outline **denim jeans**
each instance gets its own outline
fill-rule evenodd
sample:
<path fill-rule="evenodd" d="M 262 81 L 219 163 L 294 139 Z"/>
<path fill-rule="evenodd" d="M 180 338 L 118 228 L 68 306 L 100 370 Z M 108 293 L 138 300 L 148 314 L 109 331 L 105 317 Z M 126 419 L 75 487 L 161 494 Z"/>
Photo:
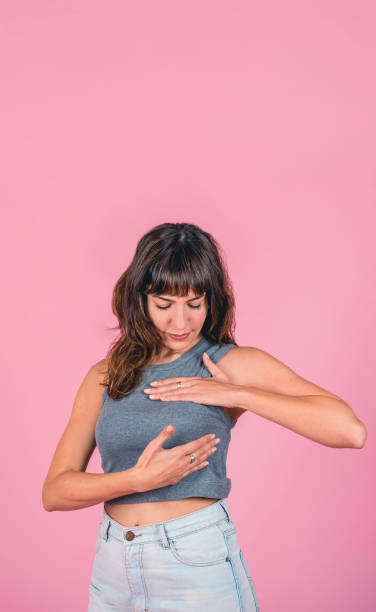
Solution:
<path fill-rule="evenodd" d="M 88 612 L 117 611 L 144 612 L 260 612 L 260 606 L 251 574 L 239 543 L 236 528 L 224 497 L 201 509 L 167 521 L 146 525 L 127 527 L 112 519 L 103 507 L 103 517 L 98 527 L 96 548 L 89 588 L 89 603 Z"/>

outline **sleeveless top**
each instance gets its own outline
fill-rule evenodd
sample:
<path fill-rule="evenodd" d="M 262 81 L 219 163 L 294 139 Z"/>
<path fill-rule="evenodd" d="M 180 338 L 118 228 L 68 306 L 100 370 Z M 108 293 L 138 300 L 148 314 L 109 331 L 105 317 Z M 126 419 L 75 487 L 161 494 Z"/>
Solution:
<path fill-rule="evenodd" d="M 109 397 L 105 387 L 103 395 L 102 407 L 97 420 L 95 431 L 96 444 L 101 457 L 102 468 L 105 473 L 118 472 L 132 468 L 149 442 L 158 435 L 163 428 L 169 424 L 174 425 L 175 431 L 162 445 L 166 449 L 192 441 L 204 435 L 213 433 L 220 438 L 216 451 L 207 457 L 208 465 L 187 475 L 177 483 L 146 491 L 128 494 L 106 501 L 109 504 L 121 504 L 181 499 L 191 497 L 226 498 L 231 490 L 231 479 L 226 476 L 226 459 L 231 435 L 230 431 L 237 421 L 226 413 L 223 407 L 202 404 L 186 401 L 164 401 L 149 398 L 143 389 L 151 387 L 149 382 L 179 376 L 197 376 L 205 378 L 213 376 L 204 364 L 202 357 L 204 350 L 216 365 L 226 353 L 238 345 L 232 344 L 220 345 L 206 338 L 202 338 L 190 349 L 169 363 L 151 365 L 143 372 L 141 382 L 128 396 L 115 400 Z"/>

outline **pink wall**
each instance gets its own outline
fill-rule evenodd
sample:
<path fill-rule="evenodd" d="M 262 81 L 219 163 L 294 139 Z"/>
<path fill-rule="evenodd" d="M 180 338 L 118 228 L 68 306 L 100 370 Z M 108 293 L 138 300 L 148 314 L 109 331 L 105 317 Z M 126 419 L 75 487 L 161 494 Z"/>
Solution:
<path fill-rule="evenodd" d="M 1 83 L 1 156 L 3 329 L 2 371 L 3 375 L 2 582 L 1 600 L 5 610 L 49 612 L 87 609 L 87 592 L 101 505 L 74 512 L 45 512 L 40 491 L 54 450 L 68 420 L 76 391 L 89 366 L 103 357 L 113 335 L 107 328 L 116 325 L 109 306 L 114 283 L 130 261 L 139 238 L 156 223 L 192 221 L 213 234 L 225 250 L 237 300 L 237 343 L 267 350 L 301 375 L 346 399 L 369 430 L 364 449 L 334 449 L 315 443 L 252 413 L 243 416 L 233 433 L 228 469 L 233 483 L 229 501 L 264 612 L 372 611 L 375 605 L 374 443 L 375 189 L 375 10 L 372 2 L 223 2 L 204 0 L 197 2 L 6 2 L 0 23 Z M 87 471 L 100 472 L 99 454 L 95 451 Z"/>

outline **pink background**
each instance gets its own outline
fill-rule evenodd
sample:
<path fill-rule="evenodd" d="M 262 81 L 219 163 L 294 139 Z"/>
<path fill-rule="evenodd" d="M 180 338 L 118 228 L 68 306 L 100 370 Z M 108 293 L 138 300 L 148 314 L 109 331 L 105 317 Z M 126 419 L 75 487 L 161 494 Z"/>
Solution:
<path fill-rule="evenodd" d="M 375 10 L 373 2 L 247 2 L 243 1 L 37 2 L 8 2 L 2 9 L 0 40 L 1 68 L 1 154 L 3 338 L 2 531 L 2 606 L 9 611 L 65 612 L 87 610 L 88 586 L 102 504 L 72 512 L 45 512 L 40 493 L 54 450 L 69 418 L 76 390 L 90 366 L 103 357 L 112 337 L 111 293 L 115 282 L 129 264 L 138 239 L 154 225 L 164 222 L 194 222 L 214 235 L 224 248 L 237 300 L 237 343 L 265 349 L 303 376 L 345 399 L 368 428 L 368 442 L 362 450 L 325 447 L 250 412 L 234 428 L 228 464 L 232 485 L 229 502 L 264 612 L 370 611 L 375 609 L 374 371 L 375 255 Z M 87 469 L 91 472 L 101 471 L 97 449 Z"/>

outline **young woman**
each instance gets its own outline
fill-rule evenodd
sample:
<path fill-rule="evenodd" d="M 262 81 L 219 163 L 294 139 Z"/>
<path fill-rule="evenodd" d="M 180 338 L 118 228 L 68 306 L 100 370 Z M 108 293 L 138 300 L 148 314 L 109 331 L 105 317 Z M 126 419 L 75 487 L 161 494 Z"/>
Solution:
<path fill-rule="evenodd" d="M 366 429 L 347 403 L 339 397 L 302 378 L 276 358 L 255 347 L 239 347 L 234 340 L 234 299 L 228 274 L 218 245 L 212 236 L 195 225 L 183 223 L 166 223 L 153 228 L 138 243 L 133 260 L 116 284 L 113 295 L 113 310 L 118 319 L 120 334 L 105 358 L 90 368 L 78 391 L 69 422 L 57 447 L 43 487 L 43 505 L 46 510 L 74 510 L 104 502 L 103 516 L 98 528 L 95 555 L 89 589 L 89 612 L 109 610 L 224 612 L 253 612 L 261 610 L 254 583 L 238 539 L 237 531 L 227 501 L 232 483 L 226 472 L 226 458 L 232 429 L 244 413 L 251 411 L 326 446 L 361 448 L 365 443 Z M 86 467 L 96 445 L 101 456 L 103 474 L 86 473 Z"/>

